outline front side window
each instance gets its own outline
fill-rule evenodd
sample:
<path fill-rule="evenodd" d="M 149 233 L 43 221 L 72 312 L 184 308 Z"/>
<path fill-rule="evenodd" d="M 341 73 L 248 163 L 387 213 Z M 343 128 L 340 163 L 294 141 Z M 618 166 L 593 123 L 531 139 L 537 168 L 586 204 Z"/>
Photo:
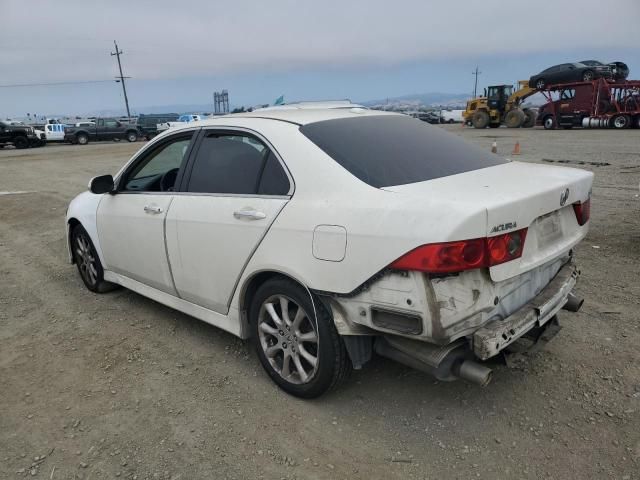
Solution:
<path fill-rule="evenodd" d="M 310 123 L 300 127 L 300 131 L 330 157 L 357 178 L 370 185 L 379 188 L 420 182 L 502 164 L 508 162 L 498 156 L 472 145 L 441 129 L 404 115 L 372 115 L 368 116 L 334 119 Z"/>
<path fill-rule="evenodd" d="M 289 182 L 281 164 L 266 145 L 254 137 L 247 135 L 215 132 L 207 134 L 202 140 L 197 152 L 187 188 L 190 192 L 204 193 L 252 195 L 256 194 L 269 195 L 286 195 L 289 190 Z"/>
<path fill-rule="evenodd" d="M 157 147 L 147 155 L 127 173 L 124 182 L 124 191 L 172 191 L 174 190 L 178 172 L 184 160 L 191 141 L 192 133 L 177 137 Z"/>

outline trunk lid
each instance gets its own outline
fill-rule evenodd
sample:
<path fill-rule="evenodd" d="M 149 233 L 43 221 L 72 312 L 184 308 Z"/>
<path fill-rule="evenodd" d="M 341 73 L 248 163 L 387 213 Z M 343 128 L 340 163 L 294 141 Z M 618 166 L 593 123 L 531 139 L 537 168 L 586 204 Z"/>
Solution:
<path fill-rule="evenodd" d="M 491 279 L 498 281 L 513 277 L 554 259 L 568 251 L 586 235 L 589 225 L 579 226 L 571 204 L 586 201 L 590 196 L 593 174 L 585 170 L 519 162 L 511 162 L 504 164 L 423 182 L 382 188 L 387 191 L 417 196 L 442 199 L 444 209 L 449 203 L 475 210 L 482 208 L 486 210 L 486 223 L 484 232 L 478 232 L 477 237 L 490 237 L 524 228 L 528 228 L 522 257 L 490 268 Z M 459 240 L 465 239 L 443 238 L 442 241 Z"/>

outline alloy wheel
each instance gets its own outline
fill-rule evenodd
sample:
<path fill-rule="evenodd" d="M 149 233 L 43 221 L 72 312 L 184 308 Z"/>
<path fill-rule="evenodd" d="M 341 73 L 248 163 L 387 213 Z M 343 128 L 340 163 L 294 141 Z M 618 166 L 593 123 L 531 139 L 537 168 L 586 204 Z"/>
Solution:
<path fill-rule="evenodd" d="M 87 283 L 92 285 L 96 285 L 98 279 L 98 275 L 96 259 L 92 250 L 90 241 L 84 233 L 81 233 L 76 236 L 76 261 L 81 274 Z"/>
<path fill-rule="evenodd" d="M 273 295 L 265 300 L 261 306 L 258 316 L 258 333 L 260 345 L 265 356 L 273 370 L 288 382 L 295 384 L 303 384 L 309 382 L 317 372 L 319 363 L 318 336 L 315 322 L 302 307 L 289 297 L 282 295 Z"/>

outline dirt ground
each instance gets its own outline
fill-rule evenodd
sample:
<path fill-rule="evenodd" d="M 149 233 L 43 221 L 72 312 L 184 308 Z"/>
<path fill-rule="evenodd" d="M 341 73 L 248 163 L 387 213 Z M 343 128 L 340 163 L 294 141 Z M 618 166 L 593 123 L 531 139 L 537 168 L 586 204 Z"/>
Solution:
<path fill-rule="evenodd" d="M 595 172 L 590 236 L 577 248 L 577 261 L 583 273 L 577 290 L 587 301 L 579 314 L 560 313 L 563 329 L 550 344 L 514 369 L 497 365 L 492 385 L 484 389 L 462 382 L 442 383 L 385 359 L 376 359 L 341 388 L 315 401 L 301 401 L 278 390 L 264 374 L 249 344 L 217 329 L 123 289 L 100 296 L 86 291 L 74 267 L 66 262 L 64 215 L 68 203 L 96 174 L 113 173 L 143 144 L 109 143 L 21 150 L 0 149 L 0 458 L 0 478 L 91 479 L 121 478 L 128 479 L 472 479 L 640 479 L 640 290 L 638 267 L 640 256 L 639 182 L 640 178 L 640 131 L 578 130 L 476 130 L 452 126 L 446 128 L 487 149 L 496 138 L 500 154 L 508 157 L 517 139 L 523 151 L 518 159 L 581 168 Z"/>

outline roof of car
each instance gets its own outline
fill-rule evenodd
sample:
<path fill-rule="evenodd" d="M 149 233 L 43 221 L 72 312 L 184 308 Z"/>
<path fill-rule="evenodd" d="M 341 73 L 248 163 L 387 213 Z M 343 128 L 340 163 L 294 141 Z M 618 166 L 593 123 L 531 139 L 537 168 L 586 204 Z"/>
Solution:
<path fill-rule="evenodd" d="M 345 118 L 354 118 L 366 116 L 397 115 L 402 115 L 397 113 L 374 110 L 370 110 L 359 107 L 351 108 L 330 108 L 286 109 L 278 110 L 274 109 L 226 115 L 191 123 L 191 125 L 213 126 L 220 123 L 228 124 L 228 120 L 235 118 L 256 118 L 269 119 L 302 125 L 327 120 Z"/>

